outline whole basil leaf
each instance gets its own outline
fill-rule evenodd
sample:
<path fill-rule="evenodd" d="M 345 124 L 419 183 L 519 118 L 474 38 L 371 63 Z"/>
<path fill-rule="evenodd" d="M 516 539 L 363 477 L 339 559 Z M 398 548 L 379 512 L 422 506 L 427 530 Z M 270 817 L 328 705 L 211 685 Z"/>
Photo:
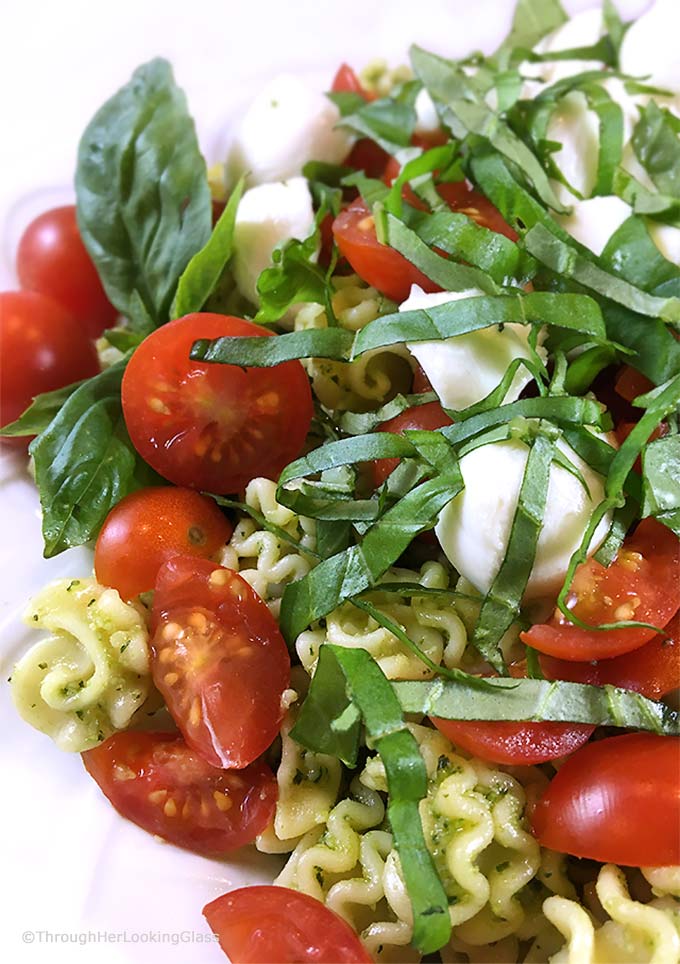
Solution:
<path fill-rule="evenodd" d="M 85 130 L 79 145 L 76 182 L 78 224 L 86 247 L 97 268 L 109 299 L 136 330 L 146 332 L 167 321 L 178 280 L 191 258 L 206 244 L 211 232 L 211 203 L 205 163 L 200 153 L 193 122 L 187 110 L 185 97 L 174 81 L 170 65 L 160 58 L 138 68 L 129 82 L 101 107 Z"/>
<path fill-rule="evenodd" d="M 68 548 L 85 544 L 96 536 L 110 509 L 128 493 L 142 486 L 159 482 L 158 478 L 138 456 L 128 436 L 123 417 L 119 388 L 128 359 L 124 359 L 98 375 L 80 384 L 66 400 L 45 430 L 31 444 L 29 450 L 35 461 L 35 473 L 43 514 L 44 555 L 49 558 Z"/>

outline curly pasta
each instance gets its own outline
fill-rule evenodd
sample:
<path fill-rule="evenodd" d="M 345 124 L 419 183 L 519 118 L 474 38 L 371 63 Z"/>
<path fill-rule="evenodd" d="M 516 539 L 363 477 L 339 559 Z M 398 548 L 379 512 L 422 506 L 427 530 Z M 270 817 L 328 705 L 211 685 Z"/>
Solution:
<path fill-rule="evenodd" d="M 269 479 L 256 478 L 247 485 L 245 496 L 246 505 L 262 514 L 267 522 L 282 529 L 298 544 L 300 548 L 285 540 L 276 533 L 260 527 L 253 519 L 243 518 L 238 522 L 228 543 L 221 552 L 219 560 L 220 564 L 237 571 L 268 604 L 274 615 L 278 616 L 281 595 L 287 584 L 303 577 L 313 565 L 313 557 L 305 554 L 304 549 L 315 549 L 315 521 L 299 516 L 276 501 L 276 484 Z"/>
<path fill-rule="evenodd" d="M 341 362 L 324 359 L 310 359 L 306 363 L 316 397 L 325 406 L 336 411 L 367 411 L 394 397 L 397 393 L 410 391 L 412 376 L 411 362 L 408 350 L 402 345 L 393 345 L 388 350 L 382 349 L 368 352 L 352 362 Z M 356 276 L 333 278 L 336 290 L 332 300 L 333 311 L 340 326 L 351 331 L 358 331 L 379 316 L 394 310 L 394 305 L 372 288 L 368 287 Z M 324 308 L 319 304 L 307 303 L 297 311 L 294 324 L 295 330 L 327 327 L 328 322 Z"/>
<path fill-rule="evenodd" d="M 367 650 L 376 660 L 387 677 L 391 679 L 406 679 L 429 678 L 433 675 L 431 670 L 402 642 L 392 632 L 379 625 L 371 616 L 347 602 L 329 614 L 321 624 L 301 634 L 296 641 L 296 648 L 302 664 L 311 675 L 314 671 L 321 646 L 326 643 L 349 647 L 360 647 Z M 408 600 L 391 593 L 381 593 L 378 589 L 365 597 L 390 619 L 400 626 L 430 660 L 439 665 L 443 662 L 448 667 L 458 667 L 467 643 L 467 635 L 462 622 L 447 600 L 443 603 L 435 597 L 428 596 L 416 597 Z M 436 562 L 424 563 L 420 572 L 403 569 L 392 569 L 385 574 L 385 581 L 420 582 L 424 587 L 448 588 L 449 576 L 444 566 Z"/>

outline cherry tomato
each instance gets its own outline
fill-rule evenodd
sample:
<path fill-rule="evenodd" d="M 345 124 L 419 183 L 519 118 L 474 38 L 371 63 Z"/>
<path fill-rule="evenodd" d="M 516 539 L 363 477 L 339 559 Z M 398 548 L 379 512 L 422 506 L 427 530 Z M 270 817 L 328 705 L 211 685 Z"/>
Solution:
<path fill-rule="evenodd" d="M 355 272 L 365 281 L 395 301 L 400 302 L 407 298 L 413 284 L 418 284 L 427 292 L 440 291 L 440 287 L 430 280 L 396 250 L 380 243 L 377 239 L 373 217 L 362 199 L 357 199 L 338 214 L 333 223 L 333 233 L 340 252 L 349 262 Z"/>
<path fill-rule="evenodd" d="M 38 394 L 54 390 L 96 374 L 99 370 L 97 355 L 92 342 L 85 336 L 80 325 L 60 304 L 45 295 L 30 291 L 0 292 L 0 357 L 2 361 L 2 377 L 0 381 L 0 424 L 4 425 L 18 418 Z"/>
<path fill-rule="evenodd" d="M 77 224 L 75 206 L 69 205 L 46 211 L 34 220 L 26 229 L 20 240 L 17 253 L 17 272 L 22 288 L 42 293 L 59 302 L 82 326 L 89 336 L 95 338 L 116 320 L 118 312 L 108 300 L 96 269 L 83 243 Z"/>
<path fill-rule="evenodd" d="M 515 242 L 518 238 L 517 233 L 510 227 L 496 208 L 483 194 L 473 188 L 468 181 L 460 181 L 440 184 L 437 189 L 439 193 L 449 205 L 452 211 L 465 214 L 478 224 L 504 236 Z"/>
<path fill-rule="evenodd" d="M 401 434 L 406 430 L 415 429 L 434 430 L 453 423 L 452 421 L 438 402 L 435 401 L 410 408 L 380 425 L 379 431 Z M 374 486 L 379 487 L 401 461 L 397 458 L 375 460 L 372 464 L 372 470 Z"/>
<path fill-rule="evenodd" d="M 652 382 L 645 376 L 630 366 L 625 365 L 621 370 L 615 382 L 615 391 L 625 400 L 631 402 L 638 396 L 646 393 L 654 387 Z"/>
<path fill-rule="evenodd" d="M 371 964 L 372 959 L 349 924 L 317 900 L 301 892 L 282 887 L 261 885 L 242 888 L 223 895 L 205 906 L 203 912 L 213 932 L 218 936 L 220 945 L 233 964 L 306 964 Z"/>
<path fill-rule="evenodd" d="M 470 721 L 456 721 L 432 718 L 434 725 L 453 743 L 481 759 L 498 764 L 513 764 L 532 765 L 559 758 L 573 752 L 588 741 L 595 729 L 593 725 L 549 722 L 532 722 L 524 723 L 493 721 L 486 722 Z"/>
<path fill-rule="evenodd" d="M 152 621 L 154 633 L 151 643 L 153 679 L 189 746 L 214 766 L 243 768 L 260 755 L 276 737 L 283 714 L 282 696 L 290 681 L 290 658 L 277 624 L 264 602 L 237 573 L 208 561 L 190 556 L 174 556 L 160 568 L 157 580 Z"/>
<path fill-rule="evenodd" d="M 629 866 L 656 866 L 673 865 L 680 863 L 680 739 L 647 733 L 633 733 L 594 742 L 582 747 L 564 763 L 537 804 L 531 817 L 533 832 L 543 847 L 579 857 Z"/>
<path fill-rule="evenodd" d="M 228 336 L 275 337 L 261 327 L 237 318 L 212 313 L 190 314 L 167 324 L 150 334 L 130 358 L 122 383 L 122 402 L 126 424 L 135 448 L 156 471 L 177 485 L 208 490 L 220 494 L 239 491 L 255 476 L 277 478 L 284 466 L 299 454 L 310 426 L 313 410 L 309 381 L 299 361 L 292 361 L 270 368 L 250 368 L 193 361 L 188 356 L 195 339 Z"/>
<path fill-rule="evenodd" d="M 561 679 L 573 682 L 588 683 L 601 686 L 607 684 L 638 692 L 649 698 L 658 699 L 680 687 L 680 613 L 678 613 L 665 628 L 668 637 L 658 635 L 638 649 L 616 657 L 593 662 L 576 662 L 559 659 L 541 654 L 540 661 L 545 676 L 550 679 Z"/>
<path fill-rule="evenodd" d="M 355 71 L 348 64 L 343 62 L 338 69 L 332 83 L 331 90 L 334 92 L 349 92 L 358 94 L 368 101 L 375 99 L 375 95 L 371 92 L 365 89 Z"/>
<path fill-rule="evenodd" d="M 653 519 L 645 519 L 625 542 L 616 559 L 608 569 L 591 559 L 577 569 L 568 599 L 568 606 L 577 617 L 590 624 L 608 623 L 625 620 L 635 620 L 663 628 L 680 607 L 680 541 L 668 528 Z M 600 631 L 582 629 L 569 622 L 561 613 L 556 612 L 547 624 L 537 625 L 520 635 L 524 642 L 543 653 L 568 660 L 606 659 L 635 650 L 655 636 L 654 629 L 634 628 Z"/>
<path fill-rule="evenodd" d="M 96 576 L 100 583 L 117 589 L 123 599 L 130 599 L 140 593 L 153 589 L 161 565 L 174 555 L 189 555 L 209 558 L 230 538 L 232 526 L 212 500 L 190 489 L 159 486 L 140 490 L 127 496 L 111 510 L 104 523 L 96 543 L 94 563 Z"/>
<path fill-rule="evenodd" d="M 219 856 L 251 842 L 266 827 L 273 815 L 277 797 L 277 782 L 271 770 L 261 760 L 244 770 L 230 771 L 212 767 L 196 753 L 177 734 L 127 731 L 116 733 L 99 746 L 82 754 L 85 767 L 118 812 L 150 833 L 160 836 L 181 847 L 210 856 Z"/>
<path fill-rule="evenodd" d="M 419 364 L 417 364 L 414 373 L 412 389 L 413 393 L 423 393 L 433 391 L 433 388 L 425 372 Z"/>

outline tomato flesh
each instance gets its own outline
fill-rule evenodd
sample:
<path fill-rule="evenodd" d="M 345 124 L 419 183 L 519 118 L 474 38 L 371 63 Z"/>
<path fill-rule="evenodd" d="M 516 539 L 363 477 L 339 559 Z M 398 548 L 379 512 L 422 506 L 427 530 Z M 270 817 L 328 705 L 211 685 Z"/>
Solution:
<path fill-rule="evenodd" d="M 104 523 L 96 543 L 94 563 L 96 577 L 101 584 L 115 588 L 124 600 L 130 599 L 139 594 L 153 589 L 161 565 L 174 555 L 190 555 L 209 558 L 229 539 L 233 528 L 214 501 L 190 489 L 167 486 L 158 486 L 142 489 L 127 496 L 111 510 Z"/>
<path fill-rule="evenodd" d="M 75 206 L 67 205 L 44 212 L 27 227 L 20 240 L 17 253 L 17 272 L 22 288 L 39 292 L 56 300 L 80 323 L 84 332 L 95 339 L 104 329 L 114 323 L 118 313 L 107 297 L 96 269 L 83 243 L 77 224 Z"/>
<path fill-rule="evenodd" d="M 153 633 L 151 644 L 153 678 L 188 745 L 214 766 L 244 768 L 261 754 L 277 736 L 283 715 L 282 697 L 290 681 L 290 658 L 274 616 L 253 589 L 236 573 L 204 559 L 176 555 L 161 567 L 157 579 L 152 619 Z"/>
<path fill-rule="evenodd" d="M 148 831 L 186 849 L 210 856 L 220 856 L 253 841 L 272 819 L 277 797 L 277 782 L 271 770 L 262 762 L 254 763 L 246 769 L 235 772 L 212 767 L 186 745 L 177 734 L 126 731 L 115 734 L 99 746 L 82 754 L 86 769 L 121 815 Z"/>
<path fill-rule="evenodd" d="M 415 429 L 434 430 L 453 423 L 452 421 L 438 402 L 435 401 L 410 408 L 380 425 L 379 431 L 400 434 L 407 430 Z M 398 465 L 401 459 L 394 458 L 375 460 L 372 464 L 373 483 L 375 487 L 380 486 Z"/>
<path fill-rule="evenodd" d="M 609 568 L 603 567 L 592 558 L 579 567 L 574 578 L 567 604 L 577 617 L 592 625 L 628 620 L 645 622 L 663 629 L 680 607 L 680 541 L 667 527 L 653 519 L 645 519 L 625 542 L 616 559 Z M 556 612 L 546 624 L 536 625 L 520 635 L 524 642 L 543 653 L 563 659 L 579 661 L 610 658 L 637 649 L 656 635 L 654 629 L 634 628 L 599 631 L 583 629 L 572 624 L 560 613 Z"/>
<path fill-rule="evenodd" d="M 647 733 L 632 733 L 590 743 L 573 754 L 559 770 L 532 813 L 533 832 L 543 847 L 583 858 L 629 866 L 658 866 L 680 863 L 680 739 Z"/>
<path fill-rule="evenodd" d="M 177 485 L 206 490 L 220 494 L 238 492 L 255 476 L 277 477 L 286 464 L 299 454 L 312 421 L 313 407 L 308 377 L 298 360 L 267 368 L 250 368 L 194 361 L 188 357 L 194 340 L 201 338 L 213 339 L 222 336 L 253 337 L 275 336 L 249 321 L 217 314 L 191 314 L 164 325 L 149 335 L 133 354 L 122 381 L 122 401 L 126 425 L 135 448 L 156 471 Z"/>
<path fill-rule="evenodd" d="M 38 394 L 54 390 L 97 374 L 99 366 L 94 346 L 79 324 L 64 307 L 46 295 L 30 291 L 0 292 L 0 357 L 3 361 L 0 382 L 0 424 L 4 425 L 18 418 Z"/>
<path fill-rule="evenodd" d="M 315 899 L 301 892 L 282 887 L 262 885 L 242 888 L 223 895 L 205 906 L 203 912 L 212 930 L 218 937 L 221 948 L 234 964 L 306 964 L 371 964 L 372 959 L 351 927 L 337 915 Z"/>
<path fill-rule="evenodd" d="M 533 722 L 521 723 L 497 721 L 457 721 L 432 718 L 434 725 L 453 743 L 475 756 L 492 763 L 533 765 L 562 757 L 573 752 L 586 743 L 596 728 L 592 725 L 550 722 Z"/>

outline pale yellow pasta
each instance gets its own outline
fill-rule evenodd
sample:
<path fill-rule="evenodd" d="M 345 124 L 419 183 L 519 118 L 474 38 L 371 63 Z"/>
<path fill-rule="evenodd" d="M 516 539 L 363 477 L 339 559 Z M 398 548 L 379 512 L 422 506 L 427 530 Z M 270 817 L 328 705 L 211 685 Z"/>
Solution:
<path fill-rule="evenodd" d="M 237 571 L 268 604 L 274 615 L 278 616 L 281 596 L 286 585 L 305 576 L 312 566 L 315 559 L 303 551 L 315 547 L 315 522 L 296 514 L 276 501 L 276 484 L 269 479 L 257 478 L 248 483 L 245 496 L 246 504 L 262 514 L 267 522 L 283 529 L 301 547 L 298 548 L 275 533 L 261 527 L 253 519 L 245 517 L 238 522 L 228 543 L 221 552 L 219 560 L 220 564 Z"/>
<path fill-rule="evenodd" d="M 642 868 L 642 874 L 651 887 L 654 895 L 658 897 L 671 896 L 680 898 L 680 866 L 668 866 L 666 867 Z"/>
<path fill-rule="evenodd" d="M 296 641 L 296 648 L 302 664 L 309 673 L 313 673 L 321 646 L 326 643 L 347 647 L 360 647 L 368 651 L 376 660 L 387 677 L 391 679 L 407 679 L 430 678 L 433 674 L 420 658 L 391 632 L 378 624 L 371 616 L 349 603 L 345 603 L 326 616 L 324 623 L 302 633 Z M 414 597 L 410 600 L 391 593 L 380 593 L 379 588 L 365 597 L 390 619 L 402 628 L 410 638 L 432 662 L 452 667 L 459 665 L 467 643 L 467 636 L 462 622 L 448 599 L 443 602 L 435 596 Z M 385 581 L 417 582 L 431 588 L 448 588 L 449 577 L 447 570 L 438 562 L 425 563 L 419 572 L 402 569 L 390 569 L 384 577 Z"/>
<path fill-rule="evenodd" d="M 394 345 L 389 348 L 367 352 L 350 363 L 323 359 L 310 359 L 305 363 L 312 382 L 314 393 L 323 405 L 336 411 L 365 411 L 373 409 L 396 395 L 410 390 L 412 376 L 411 359 L 405 345 Z M 395 306 L 373 288 L 368 287 L 355 276 L 334 278 L 335 292 L 332 299 L 333 311 L 340 326 L 351 331 L 357 331 L 381 315 L 395 310 Z M 294 330 L 302 330 L 327 327 L 328 321 L 324 308 L 318 304 L 311 303 L 301 306 L 295 317 Z"/>
<path fill-rule="evenodd" d="M 671 898 L 656 899 L 646 904 L 633 900 L 630 895 L 623 872 L 616 866 L 609 864 L 601 868 L 596 884 L 596 892 L 601 906 L 609 919 L 599 926 L 583 907 L 574 901 L 555 896 L 548 898 L 544 903 L 544 914 L 566 939 L 565 947 L 550 958 L 551 964 L 678 964 L 680 960 L 680 906 Z"/>
<path fill-rule="evenodd" d="M 123 602 L 116 590 L 99 585 L 92 579 L 60 579 L 48 585 L 30 603 L 24 620 L 33 628 L 46 630 L 52 634 L 34 645 L 15 666 L 11 680 L 13 700 L 21 716 L 34 727 L 50 736 L 61 749 L 77 752 L 93 747 L 117 730 L 125 728 L 133 715 L 145 701 L 151 688 L 147 629 L 144 617 L 133 605 Z"/>

